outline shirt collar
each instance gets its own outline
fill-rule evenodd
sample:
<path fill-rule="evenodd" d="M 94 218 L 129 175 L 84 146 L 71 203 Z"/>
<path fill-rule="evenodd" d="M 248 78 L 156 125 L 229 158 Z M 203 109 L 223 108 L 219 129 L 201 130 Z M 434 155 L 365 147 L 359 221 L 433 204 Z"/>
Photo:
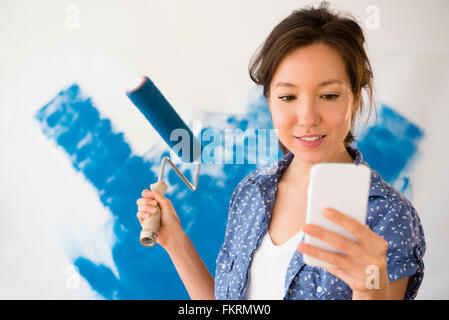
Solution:
<path fill-rule="evenodd" d="M 257 170 L 258 172 L 249 179 L 252 183 L 260 185 L 277 185 L 279 182 L 282 175 L 294 157 L 293 153 L 290 151 L 271 164 Z M 359 165 L 366 165 L 371 171 L 371 176 L 369 196 L 379 196 L 387 198 L 387 189 L 383 180 L 377 171 L 371 168 L 368 163 L 363 160 L 362 153 L 357 149 L 350 146 L 345 146 L 348 152 L 354 160 L 354 164 Z"/>

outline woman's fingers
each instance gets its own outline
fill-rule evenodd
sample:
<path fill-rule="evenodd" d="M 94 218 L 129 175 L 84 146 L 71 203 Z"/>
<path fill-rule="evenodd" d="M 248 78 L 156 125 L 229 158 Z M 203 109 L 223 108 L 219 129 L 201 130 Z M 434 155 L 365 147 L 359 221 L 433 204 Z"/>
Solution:
<path fill-rule="evenodd" d="M 388 247 L 388 242 L 376 233 L 367 225 L 359 222 L 355 219 L 337 210 L 330 208 L 325 208 L 323 213 L 326 218 L 340 225 L 345 229 L 354 235 L 363 249 L 366 253 L 372 256 L 383 256 L 386 254 Z"/>
<path fill-rule="evenodd" d="M 152 194 L 155 200 L 162 206 L 166 206 L 171 204 L 170 200 L 166 198 L 163 194 L 156 190 L 152 192 Z"/>
<path fill-rule="evenodd" d="M 155 197 L 154 196 L 153 191 L 147 190 L 149 189 L 144 189 L 141 194 L 141 195 L 143 198 L 147 198 L 151 199 Z"/>
<path fill-rule="evenodd" d="M 152 191 L 145 189 L 142 193 L 142 198 L 137 200 L 137 204 L 140 205 L 159 205 L 162 209 L 162 207 L 166 207 L 168 208 L 172 207 L 171 201 L 164 196 L 163 194 L 156 190 Z"/>
<path fill-rule="evenodd" d="M 315 246 L 304 243 L 301 242 L 298 246 L 298 251 L 328 263 L 334 266 L 353 273 L 353 274 L 357 275 L 360 269 L 358 264 L 353 261 L 345 255 L 339 253 L 333 252 L 319 248 Z"/>
<path fill-rule="evenodd" d="M 156 213 L 158 209 L 155 207 L 139 207 L 138 210 L 137 216 L 140 222 L 142 223 L 142 221 L 148 218 L 152 215 Z"/>
<path fill-rule="evenodd" d="M 157 208 L 155 206 L 151 206 L 141 205 L 143 206 L 138 206 L 138 211 L 142 212 L 151 213 L 155 213 L 157 212 Z"/>
<path fill-rule="evenodd" d="M 153 206 L 157 206 L 158 204 L 158 202 L 157 201 L 153 199 L 143 198 L 139 198 L 136 203 L 137 203 L 138 206 L 143 205 Z"/>
<path fill-rule="evenodd" d="M 137 216 L 140 222 L 142 222 L 144 219 L 149 218 L 150 214 L 146 212 L 141 212 L 140 210 L 137 214 Z"/>
<path fill-rule="evenodd" d="M 142 198 L 139 198 L 136 202 L 138 209 L 137 217 L 138 217 L 140 223 L 141 223 L 146 219 L 157 212 L 158 201 L 156 200 L 155 199 L 154 194 L 151 190 L 146 189 L 142 191 Z"/>
<path fill-rule="evenodd" d="M 366 225 L 361 223 L 355 219 L 339 211 L 332 208 L 325 208 L 323 213 L 326 218 L 340 225 L 345 229 L 354 235 L 360 242 L 364 243 L 368 243 L 373 240 L 373 236 L 376 234 Z"/>
<path fill-rule="evenodd" d="M 330 231 L 317 225 L 310 224 L 306 224 L 303 228 L 304 233 L 321 240 L 329 244 L 335 248 L 354 258 L 356 260 L 366 261 L 370 258 L 365 249 L 357 243 L 345 237 Z"/>

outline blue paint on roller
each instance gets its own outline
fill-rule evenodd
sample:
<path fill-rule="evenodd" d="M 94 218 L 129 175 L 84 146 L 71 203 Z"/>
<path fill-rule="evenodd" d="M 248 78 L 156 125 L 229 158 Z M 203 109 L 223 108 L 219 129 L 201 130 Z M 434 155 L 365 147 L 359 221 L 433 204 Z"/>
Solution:
<path fill-rule="evenodd" d="M 141 112 L 156 130 L 171 149 L 177 152 L 178 156 L 185 162 L 192 162 L 197 160 L 201 157 L 202 146 L 190 129 L 180 117 L 174 109 L 155 85 L 148 77 L 142 77 L 139 86 L 130 91 L 127 91 L 127 95 L 134 104 Z M 173 136 L 173 130 L 178 130 L 179 133 Z M 183 140 L 184 148 L 181 148 L 182 144 L 180 144 Z"/>

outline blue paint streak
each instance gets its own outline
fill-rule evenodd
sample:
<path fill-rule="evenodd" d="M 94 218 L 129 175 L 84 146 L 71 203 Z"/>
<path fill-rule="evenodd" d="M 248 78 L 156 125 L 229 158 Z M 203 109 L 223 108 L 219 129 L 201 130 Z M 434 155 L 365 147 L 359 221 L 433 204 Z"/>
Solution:
<path fill-rule="evenodd" d="M 391 184 L 395 183 L 397 179 L 412 160 L 417 153 L 418 146 L 424 135 L 423 130 L 386 105 L 382 104 L 379 117 L 379 123 L 367 129 L 364 134 L 357 142 L 357 148 L 362 152 L 365 161 L 369 163 L 371 167 L 378 171 L 383 178 L 385 180 Z M 408 179 L 401 191 L 402 193 L 409 186 Z"/>
<path fill-rule="evenodd" d="M 101 118 L 90 98 L 83 96 L 79 87 L 75 84 L 64 90 L 37 112 L 36 118 L 40 123 L 43 133 L 58 144 L 68 156 L 75 170 L 82 172 L 86 178 L 96 189 L 99 197 L 104 206 L 110 209 L 114 219 L 114 232 L 118 240 L 112 251 L 113 260 L 118 270 L 119 278 L 106 266 L 96 264 L 82 256 L 75 259 L 74 263 L 94 290 L 107 299 L 188 299 L 187 293 L 169 257 L 163 249 L 158 245 L 150 249 L 141 246 L 139 242 L 140 225 L 136 217 L 137 209 L 136 200 L 141 197 L 140 192 L 158 179 L 150 169 L 155 165 L 159 168 L 160 163 L 154 163 L 133 154 L 122 133 L 114 132 L 110 120 Z M 224 238 L 229 200 L 236 185 L 250 172 L 256 168 L 256 164 L 222 164 L 225 179 L 201 174 L 196 192 L 191 192 L 173 170 L 169 169 L 166 177 L 177 192 L 171 195 L 167 194 L 176 209 L 182 224 L 210 272 L 214 275 L 216 256 Z M 265 99 L 261 99 L 250 107 L 249 113 L 244 116 L 230 116 L 226 121 L 231 128 L 273 128 Z M 177 199 L 176 194 L 188 190 L 181 199 Z M 217 115 L 208 113 L 204 122 Z M 168 149 L 162 155 L 170 155 Z M 191 180 L 188 170 L 185 175 Z"/>

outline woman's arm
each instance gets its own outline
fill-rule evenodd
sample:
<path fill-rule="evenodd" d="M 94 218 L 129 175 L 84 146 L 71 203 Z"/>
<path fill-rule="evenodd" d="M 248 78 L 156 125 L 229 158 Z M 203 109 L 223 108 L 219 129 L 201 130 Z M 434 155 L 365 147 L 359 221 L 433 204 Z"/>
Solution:
<path fill-rule="evenodd" d="M 181 230 L 171 244 L 165 248 L 171 259 L 182 281 L 192 300 L 202 299 L 203 300 L 214 300 L 214 279 L 206 267 L 193 245 L 188 236 Z"/>
<path fill-rule="evenodd" d="M 387 285 L 388 289 L 388 296 L 383 298 L 385 299 L 394 300 L 403 300 L 405 296 L 408 284 L 409 278 L 410 277 L 405 277 L 388 283 Z"/>
<path fill-rule="evenodd" d="M 390 299 L 395 300 L 403 300 L 405 296 L 406 291 L 408 284 L 409 277 L 405 277 L 400 279 L 389 283 L 389 287 Z"/>
<path fill-rule="evenodd" d="M 170 200 L 157 191 L 152 191 L 145 189 L 142 193 L 142 198 L 137 200 L 138 208 L 138 218 L 141 224 L 146 219 L 157 211 L 158 204 L 161 211 L 161 224 L 157 238 L 157 243 L 161 245 L 168 253 L 191 299 L 214 299 L 214 279 L 198 254 L 188 236 L 183 230 L 178 216 Z"/>
<path fill-rule="evenodd" d="M 404 299 L 408 283 L 409 277 L 405 277 L 398 280 L 393 281 L 386 284 L 386 290 L 375 290 L 381 292 L 376 292 L 376 295 L 374 296 L 370 294 L 366 294 L 357 292 L 353 292 L 353 300 L 360 300 L 371 299 L 376 298 L 384 300 L 402 300 Z"/>

